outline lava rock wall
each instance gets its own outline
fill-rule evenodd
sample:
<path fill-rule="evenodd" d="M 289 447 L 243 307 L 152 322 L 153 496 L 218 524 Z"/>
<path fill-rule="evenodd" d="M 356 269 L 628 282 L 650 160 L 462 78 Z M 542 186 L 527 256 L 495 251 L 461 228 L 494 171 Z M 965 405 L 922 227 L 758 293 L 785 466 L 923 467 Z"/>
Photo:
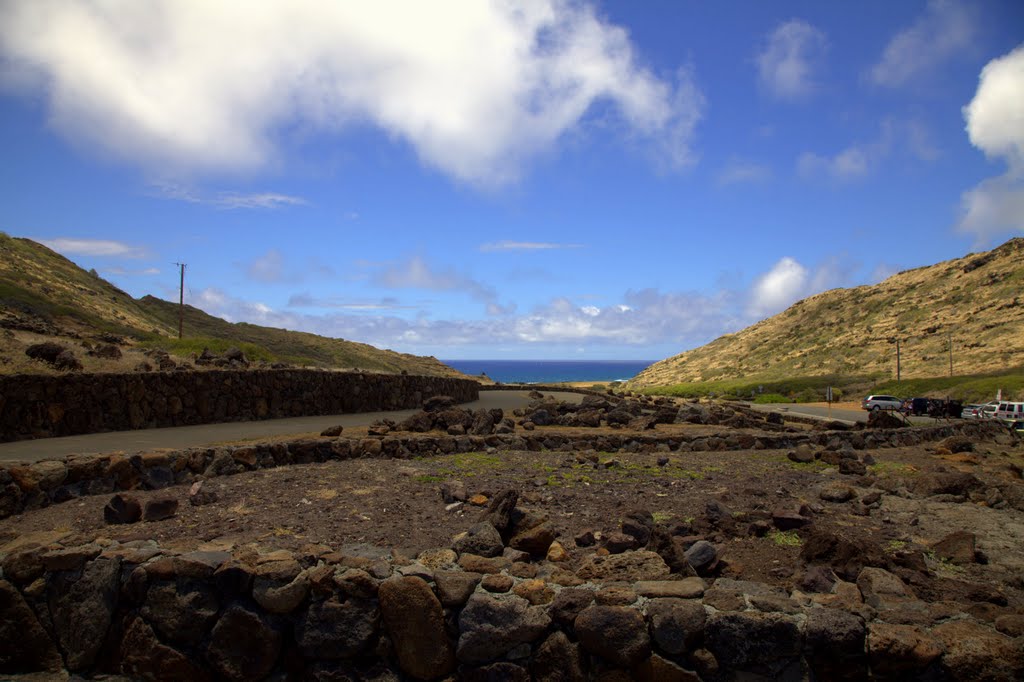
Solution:
<path fill-rule="evenodd" d="M 58 376 L 18 375 L 0 376 L 0 441 L 8 441 L 101 432 L 212 423 L 415 408 L 432 395 L 447 395 L 462 403 L 478 399 L 479 384 L 473 380 L 436 377 L 299 370 L 218 370 L 199 372 L 165 372 L 130 374 L 78 374 Z"/>

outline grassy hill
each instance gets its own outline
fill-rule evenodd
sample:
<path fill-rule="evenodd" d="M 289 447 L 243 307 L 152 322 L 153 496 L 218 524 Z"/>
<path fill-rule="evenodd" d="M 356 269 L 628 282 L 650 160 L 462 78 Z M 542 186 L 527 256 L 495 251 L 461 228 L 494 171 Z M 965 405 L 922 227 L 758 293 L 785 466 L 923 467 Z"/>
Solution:
<path fill-rule="evenodd" d="M 902 272 L 874 285 L 828 291 L 800 301 L 783 312 L 744 329 L 652 365 L 630 382 L 631 388 L 644 388 L 717 384 L 721 391 L 746 391 L 752 386 L 788 383 L 805 387 L 824 384 L 878 386 L 897 377 L 897 340 L 899 340 L 902 380 L 936 379 L 950 376 L 950 349 L 952 353 L 954 378 L 991 379 L 993 385 L 1016 381 L 1024 377 L 1024 238 L 1013 239 L 993 250 Z"/>
<path fill-rule="evenodd" d="M 177 339 L 178 305 L 149 296 L 135 299 L 92 272 L 85 271 L 63 256 L 31 240 L 11 237 L 0 231 L 0 326 L 11 330 L 0 349 L 9 356 L 18 356 L 20 348 L 43 337 L 91 339 L 107 333 L 125 337 L 133 345 L 143 349 L 159 348 L 182 357 L 207 347 L 217 353 L 233 346 L 241 347 L 251 359 L 284 362 L 299 365 L 428 375 L 463 376 L 458 372 L 432 357 L 416 356 L 378 349 L 363 343 L 243 323 L 230 323 L 190 306 L 184 308 L 185 339 Z M 23 370 L 24 362 L 0 363 L 0 371 Z"/>

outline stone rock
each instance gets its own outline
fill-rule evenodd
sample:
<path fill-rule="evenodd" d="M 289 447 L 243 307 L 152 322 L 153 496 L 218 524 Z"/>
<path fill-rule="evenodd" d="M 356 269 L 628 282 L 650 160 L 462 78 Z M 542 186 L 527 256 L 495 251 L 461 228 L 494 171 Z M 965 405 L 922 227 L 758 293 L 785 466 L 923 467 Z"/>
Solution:
<path fill-rule="evenodd" d="M 441 604 L 425 581 L 418 578 L 407 577 L 387 580 L 382 583 L 379 590 L 379 596 L 381 615 L 393 642 L 400 666 L 404 672 L 418 679 L 431 679 L 449 674 L 455 667 L 454 653 L 446 634 Z"/>
<path fill-rule="evenodd" d="M 855 497 L 855 491 L 849 486 L 837 481 L 825 485 L 819 492 L 819 496 L 821 499 L 829 502 L 840 503 L 848 501 Z"/>
<path fill-rule="evenodd" d="M 845 459 L 845 458 L 839 461 L 839 474 L 861 476 L 867 473 L 866 465 L 858 460 L 854 459 Z"/>
<path fill-rule="evenodd" d="M 481 580 L 482 574 L 462 571 L 434 571 L 434 581 L 440 602 L 444 607 L 453 608 L 458 608 L 465 604 Z"/>
<path fill-rule="evenodd" d="M 636 603 L 638 596 L 636 592 L 630 587 L 625 585 L 617 585 L 613 584 L 602 587 L 594 592 L 595 601 L 598 605 L 605 606 L 628 606 Z"/>
<path fill-rule="evenodd" d="M 282 635 L 269 619 L 240 605 L 236 604 L 227 609 L 214 626 L 206 652 L 206 661 L 222 676 L 230 680 L 242 681 L 262 679 L 271 672 L 281 651 Z"/>
<path fill-rule="evenodd" d="M 617 555 L 603 556 L 592 555 L 585 558 L 576 572 L 577 576 L 583 579 L 604 582 L 616 581 L 633 582 L 644 580 L 660 580 L 667 579 L 670 573 L 669 568 L 658 554 L 647 550 L 638 550 Z"/>
<path fill-rule="evenodd" d="M 567 588 L 559 591 L 551 602 L 548 612 L 551 618 L 557 623 L 564 626 L 572 626 L 577 616 L 594 602 L 594 592 L 588 589 L 580 588 Z"/>
<path fill-rule="evenodd" d="M 53 626 L 65 655 L 66 667 L 73 672 L 87 669 L 94 663 L 108 631 L 117 605 L 120 588 L 120 560 L 99 558 L 85 564 L 80 578 L 71 573 L 58 574 L 52 578 L 49 593 L 49 608 L 52 618 Z"/>
<path fill-rule="evenodd" d="M 582 660 L 578 645 L 571 642 L 564 632 L 556 631 L 549 636 L 537 649 L 532 661 L 530 669 L 533 678 L 547 682 L 582 682 L 586 679 L 583 669 Z"/>
<path fill-rule="evenodd" d="M 794 617 L 776 613 L 738 612 L 719 612 L 708 617 L 705 629 L 706 645 L 718 661 L 738 669 L 784 662 L 799 656 L 801 649 L 801 637 L 797 621 Z"/>
<path fill-rule="evenodd" d="M 967 495 L 972 491 L 984 489 L 984 483 L 972 474 L 964 472 L 941 472 L 933 473 L 929 472 L 916 477 L 913 490 L 919 495 L 926 496 L 943 495 Z"/>
<path fill-rule="evenodd" d="M 932 545 L 931 548 L 935 555 L 941 558 L 946 559 L 957 565 L 964 565 L 976 563 L 976 534 L 965 531 L 956 531 L 946 536 Z"/>
<path fill-rule="evenodd" d="M 513 589 L 514 594 L 525 599 L 532 605 L 538 605 L 550 603 L 554 596 L 554 592 L 543 580 L 537 579 L 529 579 L 516 584 Z"/>
<path fill-rule="evenodd" d="M 635 546 L 640 547 L 647 545 L 654 527 L 654 521 L 653 516 L 648 510 L 635 510 L 626 514 L 625 518 L 621 521 L 621 528 L 623 533 L 634 538 L 635 542 Z"/>
<path fill-rule="evenodd" d="M 565 549 L 559 542 L 555 541 L 549 546 L 546 557 L 547 561 L 557 563 L 569 561 L 570 557 L 569 553 Z"/>
<path fill-rule="evenodd" d="M 491 500 L 487 510 L 480 515 L 479 522 L 490 522 L 500 533 L 505 534 L 510 532 L 512 524 L 512 516 L 519 498 L 519 492 L 514 489 L 507 489 L 500 492 Z"/>
<path fill-rule="evenodd" d="M 465 554 L 459 557 L 459 564 L 465 571 L 482 574 L 494 574 L 499 573 L 510 566 L 512 562 L 504 557 L 500 557 L 488 558 L 470 554 Z"/>
<path fill-rule="evenodd" d="M 916 599 L 915 595 L 899 577 L 881 568 L 865 567 L 857 577 L 856 583 L 861 592 L 864 602 L 876 608 L 886 608 L 898 603 Z"/>
<path fill-rule="evenodd" d="M 128 675 L 133 679 L 165 679 L 205 681 L 210 679 L 210 675 L 179 651 L 160 642 L 153 630 L 142 618 L 134 617 L 128 626 L 121 642 L 121 673 Z"/>
<path fill-rule="evenodd" d="M 588 547 L 593 546 L 596 542 L 596 538 L 593 530 L 589 530 L 580 531 L 574 538 L 574 542 L 577 547 Z"/>
<path fill-rule="evenodd" d="M 218 494 L 204 481 L 197 481 L 190 486 L 189 495 L 189 503 L 193 506 L 202 506 L 214 503 L 218 500 Z"/>
<path fill-rule="evenodd" d="M 81 568 L 88 562 L 99 556 L 101 549 L 96 543 L 57 549 L 45 552 L 39 557 L 45 569 L 50 572 L 63 571 L 75 571 Z"/>
<path fill-rule="evenodd" d="M 320 433 L 320 437 L 337 437 L 341 435 L 344 429 L 343 425 L 334 425 L 324 429 Z"/>
<path fill-rule="evenodd" d="M 982 624 L 968 620 L 956 620 L 943 623 L 931 629 L 931 634 L 939 640 L 945 648 L 941 664 L 953 679 L 973 679 L 982 680 L 1021 679 L 1024 672 L 1024 650 L 1019 639 L 1014 640 Z"/>
<path fill-rule="evenodd" d="M 0 673 L 12 673 L 46 671 L 56 672 L 64 666 L 59 652 L 38 620 L 34 612 L 16 588 L 6 580 L 0 579 L 0 640 L 3 644 L 0 648 Z"/>
<path fill-rule="evenodd" d="M 575 627 L 580 643 L 585 650 L 623 668 L 630 668 L 647 658 L 651 652 L 651 643 L 643 617 L 636 609 L 618 606 L 592 606 L 580 613 L 575 622 Z"/>
<path fill-rule="evenodd" d="M 107 524 L 125 524 L 138 522 L 142 517 L 142 507 L 140 501 L 134 496 L 124 493 L 117 493 L 107 503 L 104 508 L 104 519 Z"/>
<path fill-rule="evenodd" d="M 688 563 L 698 574 L 703 575 L 709 573 L 716 565 L 718 558 L 718 552 L 714 545 L 704 540 L 696 541 L 684 554 Z"/>
<path fill-rule="evenodd" d="M 803 574 L 799 582 L 800 589 L 805 592 L 818 593 L 831 593 L 833 587 L 838 579 L 834 573 L 830 568 L 821 566 L 809 566 Z"/>
<path fill-rule="evenodd" d="M 673 662 L 653 653 L 652 656 L 631 671 L 632 676 L 640 682 L 701 682 L 701 678 L 693 671 L 687 670 Z"/>
<path fill-rule="evenodd" d="M 41 556 L 44 549 L 37 547 L 30 547 L 26 549 L 13 551 L 5 556 L 0 564 L 3 577 L 16 584 L 28 584 L 44 574 L 45 569 Z"/>
<path fill-rule="evenodd" d="M 428 412 L 440 412 L 451 409 L 457 404 L 454 398 L 450 396 L 436 395 L 426 399 L 423 404 L 423 409 Z"/>
<path fill-rule="evenodd" d="M 544 634 L 552 621 L 542 606 L 531 606 L 524 600 L 515 596 L 499 598 L 478 593 L 471 596 L 459 617 L 459 636 L 457 648 L 457 657 L 460 662 L 471 664 L 481 664 L 501 657 L 520 644 L 530 644 Z"/>
<path fill-rule="evenodd" d="M 527 552 L 535 557 L 544 557 L 555 538 L 553 531 L 547 523 L 542 523 L 540 525 L 518 532 L 510 539 L 509 544 L 512 548 Z"/>
<path fill-rule="evenodd" d="M 938 639 L 918 626 L 891 624 L 875 621 L 868 626 L 867 651 L 872 672 L 876 675 L 908 676 L 921 672 L 942 655 L 944 647 Z"/>
<path fill-rule="evenodd" d="M 396 430 L 400 431 L 424 433 L 430 431 L 434 428 L 434 414 L 424 411 L 420 411 L 412 415 L 397 425 Z"/>
<path fill-rule="evenodd" d="M 462 481 L 452 480 L 442 484 L 440 488 L 440 492 L 443 502 L 450 504 L 456 502 L 465 502 L 469 496 L 465 485 Z"/>
<path fill-rule="evenodd" d="M 866 629 L 863 619 L 844 610 L 832 608 L 808 609 L 804 629 L 805 655 L 811 668 L 819 679 L 854 680 L 865 679 L 868 673 L 865 652 Z"/>
<path fill-rule="evenodd" d="M 478 522 L 469 528 L 467 532 L 459 536 L 453 543 L 453 549 L 460 554 L 467 553 L 490 558 L 501 555 L 504 549 L 502 539 L 496 528 L 490 522 Z"/>
<path fill-rule="evenodd" d="M 379 615 L 379 610 L 370 603 L 361 603 L 355 600 L 350 600 L 340 603 L 333 598 L 325 601 L 311 603 L 295 624 L 295 640 L 306 657 L 333 660 L 353 657 L 367 650 L 375 639 Z"/>
<path fill-rule="evenodd" d="M 787 455 L 787 458 L 791 461 L 798 463 L 812 463 L 815 459 L 814 451 L 809 444 L 801 443 L 794 451 L 790 451 Z"/>
<path fill-rule="evenodd" d="M 422 551 L 417 557 L 417 561 L 426 567 L 434 571 L 454 565 L 458 558 L 456 552 L 450 549 L 444 548 L 443 549 L 427 550 Z"/>
<path fill-rule="evenodd" d="M 305 572 L 300 573 L 288 582 L 276 577 L 258 572 L 253 587 L 252 595 L 254 600 L 267 610 L 273 613 L 282 614 L 290 613 L 299 607 L 310 591 L 310 580 Z M 271 562 L 275 563 L 291 563 L 289 562 Z"/>
<path fill-rule="evenodd" d="M 680 537 L 670 535 L 663 527 L 654 527 L 647 548 L 661 556 L 672 572 L 684 576 L 692 576 L 697 574 L 687 560 L 685 552 L 686 548 Z"/>
<path fill-rule="evenodd" d="M 1011 637 L 1019 637 L 1024 635 L 1024 614 L 1005 614 L 995 619 L 994 624 L 997 630 Z"/>
<path fill-rule="evenodd" d="M 784 531 L 807 527 L 813 521 L 801 513 L 801 509 L 799 505 L 793 504 L 783 504 L 776 507 L 772 513 L 772 521 L 776 528 Z"/>
<path fill-rule="evenodd" d="M 660 650 L 671 655 L 676 656 L 691 651 L 702 641 L 706 619 L 705 607 L 698 601 L 688 599 L 664 598 L 654 598 L 647 605 L 646 616 L 649 623 L 651 636 Z"/>
<path fill-rule="evenodd" d="M 612 532 L 603 538 L 603 547 L 611 554 L 620 554 L 634 549 L 637 545 L 635 537 L 626 533 L 618 532 Z"/>
<path fill-rule="evenodd" d="M 167 519 L 176 515 L 179 504 L 178 500 L 174 498 L 167 497 L 147 500 L 144 507 L 143 519 L 148 522 L 153 522 Z"/>
<path fill-rule="evenodd" d="M 668 598 L 691 599 L 702 597 L 707 586 L 702 578 L 694 577 L 689 577 L 681 580 L 655 581 L 639 581 L 634 584 L 633 588 L 639 596 L 650 598 Z"/>
<path fill-rule="evenodd" d="M 481 587 L 485 590 L 492 593 L 506 593 L 512 588 L 514 581 L 511 577 L 503 574 L 491 574 L 483 576 L 480 582 Z"/>
<path fill-rule="evenodd" d="M 219 609 L 218 599 L 214 591 L 205 583 L 194 580 L 182 580 L 173 582 L 161 581 L 149 586 L 144 606 L 140 612 L 143 617 L 164 638 L 174 643 L 187 644 L 197 644 L 204 638 L 216 619 Z"/>
<path fill-rule="evenodd" d="M 810 534 L 805 538 L 800 557 L 804 562 L 811 564 L 825 564 L 830 566 L 840 578 L 851 581 L 856 579 L 864 566 L 885 566 L 888 562 L 877 544 L 869 539 L 855 536 L 849 537 L 832 531 L 816 530 L 812 527 Z"/>

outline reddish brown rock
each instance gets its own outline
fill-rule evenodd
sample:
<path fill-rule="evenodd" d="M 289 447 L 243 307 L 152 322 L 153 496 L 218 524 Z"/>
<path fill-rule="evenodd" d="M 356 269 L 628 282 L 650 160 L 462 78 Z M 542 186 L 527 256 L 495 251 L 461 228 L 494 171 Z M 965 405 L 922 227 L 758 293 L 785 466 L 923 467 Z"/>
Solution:
<path fill-rule="evenodd" d="M 379 589 L 381 615 L 393 641 L 400 666 L 404 672 L 418 679 L 431 679 L 446 675 L 453 671 L 455 664 L 454 652 L 445 631 L 444 617 L 441 605 L 426 582 L 419 578 L 405 577 L 383 581 Z"/>

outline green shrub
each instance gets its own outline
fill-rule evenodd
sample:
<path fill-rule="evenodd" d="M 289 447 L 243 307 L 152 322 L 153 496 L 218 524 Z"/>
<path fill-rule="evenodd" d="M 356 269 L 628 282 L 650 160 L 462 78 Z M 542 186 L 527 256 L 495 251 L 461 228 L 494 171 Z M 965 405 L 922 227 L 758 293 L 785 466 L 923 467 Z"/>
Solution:
<path fill-rule="evenodd" d="M 757 404 L 787 403 L 792 402 L 788 397 L 777 393 L 766 393 L 757 396 L 753 402 Z"/>

